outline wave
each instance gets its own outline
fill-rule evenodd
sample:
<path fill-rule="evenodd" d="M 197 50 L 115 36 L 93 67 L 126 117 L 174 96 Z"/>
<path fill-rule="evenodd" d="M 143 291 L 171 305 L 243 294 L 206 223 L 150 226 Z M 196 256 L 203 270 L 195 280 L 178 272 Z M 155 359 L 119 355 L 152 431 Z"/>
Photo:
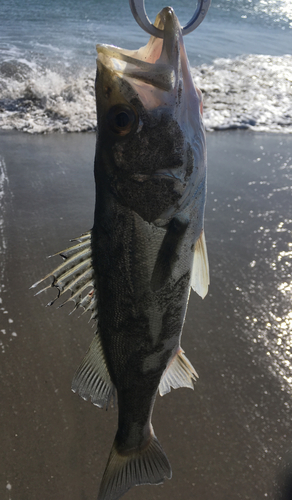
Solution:
<path fill-rule="evenodd" d="M 204 120 L 207 130 L 242 129 L 249 129 L 260 131 L 292 133 L 292 55 L 279 56 L 249 55 L 239 57 L 235 59 L 216 59 L 212 65 L 205 65 L 192 69 L 192 75 L 194 80 L 203 93 L 204 97 Z"/>
<path fill-rule="evenodd" d="M 77 75 L 64 75 L 51 69 L 31 68 L 25 63 L 17 61 L 11 61 L 0 64 L 0 128 L 8 130 L 14 129 L 32 133 L 44 133 L 57 131 L 64 132 L 80 132 L 94 129 L 96 124 L 95 100 L 94 95 L 94 73 L 90 76 L 85 70 Z"/>
<path fill-rule="evenodd" d="M 259 131 L 292 133 L 292 55 L 277 56 L 249 55 L 231 59 L 216 59 L 212 65 L 203 64 L 191 70 L 195 84 L 202 90 L 204 98 L 204 121 L 207 131 L 233 129 L 248 129 Z M 83 69 L 73 74 L 62 74 L 61 70 L 45 69 L 22 60 L 13 60 L 0 63 L 0 128 L 8 130 L 14 129 L 31 133 L 66 132 L 79 132 L 96 130 L 96 119 L 94 89 L 95 72 Z"/>

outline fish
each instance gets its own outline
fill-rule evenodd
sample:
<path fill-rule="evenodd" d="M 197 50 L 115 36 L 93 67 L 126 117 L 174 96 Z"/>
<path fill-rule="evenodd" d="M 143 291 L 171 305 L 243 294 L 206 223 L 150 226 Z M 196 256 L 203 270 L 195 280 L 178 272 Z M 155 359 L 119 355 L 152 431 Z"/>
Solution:
<path fill-rule="evenodd" d="M 108 408 L 115 399 L 118 405 L 118 427 L 99 490 L 98 500 L 117 500 L 135 485 L 161 483 L 172 475 L 171 466 L 150 422 L 157 393 L 162 396 L 179 387 L 193 388 L 198 375 L 181 347 L 181 338 L 191 287 L 204 299 L 209 287 L 209 269 L 204 229 L 204 215 L 206 195 L 206 143 L 202 114 L 202 95 L 193 82 L 179 22 L 172 8 L 166 6 L 157 16 L 154 25 L 165 32 L 163 39 L 151 36 L 147 45 L 133 51 L 103 44 L 97 45 L 97 69 L 95 87 L 98 126 L 94 168 L 96 199 L 93 228 L 75 240 L 74 245 L 59 253 L 64 262 L 33 286 L 53 276 L 53 281 L 42 291 L 54 286 L 58 292 L 56 299 L 69 292 L 69 296 L 62 305 L 74 301 L 74 310 L 82 307 L 97 324 L 96 332 L 88 350 L 73 378 L 72 390 L 99 407 Z"/>

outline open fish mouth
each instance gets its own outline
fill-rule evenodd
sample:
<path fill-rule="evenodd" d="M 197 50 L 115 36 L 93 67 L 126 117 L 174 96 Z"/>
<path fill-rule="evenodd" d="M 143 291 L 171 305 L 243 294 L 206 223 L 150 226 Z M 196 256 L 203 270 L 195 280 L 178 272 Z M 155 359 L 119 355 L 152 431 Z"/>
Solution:
<path fill-rule="evenodd" d="M 131 85 L 139 86 L 139 82 L 151 85 L 167 93 L 175 88 L 177 81 L 177 76 L 179 68 L 179 40 L 182 38 L 180 25 L 172 7 L 166 7 L 157 16 L 154 25 L 158 28 L 164 30 L 164 38 L 162 39 L 151 36 L 147 45 L 137 50 L 128 50 L 105 44 L 101 44 L 96 46 L 98 54 L 98 62 L 104 65 L 119 77 L 130 81 Z"/>
<path fill-rule="evenodd" d="M 119 76 L 124 78 L 128 77 L 133 79 L 140 80 L 163 90 L 168 91 L 172 89 L 174 85 L 175 78 L 174 69 L 165 64 L 163 64 L 148 62 L 127 55 L 125 50 L 104 44 L 105 45 L 97 45 L 97 49 L 99 56 L 99 61 L 106 65 L 110 69 L 111 69 Z M 130 52 L 134 51 L 126 51 Z"/>

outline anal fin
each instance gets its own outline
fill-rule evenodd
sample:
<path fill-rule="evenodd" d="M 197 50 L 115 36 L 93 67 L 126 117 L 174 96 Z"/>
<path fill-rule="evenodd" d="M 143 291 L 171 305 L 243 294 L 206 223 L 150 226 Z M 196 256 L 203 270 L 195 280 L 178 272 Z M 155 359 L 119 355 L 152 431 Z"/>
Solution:
<path fill-rule="evenodd" d="M 109 403 L 115 392 L 115 387 L 111 380 L 108 370 L 99 334 L 97 332 L 84 358 L 74 376 L 72 383 L 72 388 L 73 392 L 77 392 L 83 399 L 87 400 L 91 398 L 92 403 L 102 408 L 104 406 L 108 407 Z"/>
<path fill-rule="evenodd" d="M 198 377 L 198 375 L 194 368 L 185 355 L 183 350 L 179 349 L 177 353 L 172 359 L 164 372 L 159 385 L 159 392 L 161 396 L 166 394 L 171 391 L 171 388 L 178 389 L 176 388 L 185 387 L 194 389 L 193 383 Z"/>

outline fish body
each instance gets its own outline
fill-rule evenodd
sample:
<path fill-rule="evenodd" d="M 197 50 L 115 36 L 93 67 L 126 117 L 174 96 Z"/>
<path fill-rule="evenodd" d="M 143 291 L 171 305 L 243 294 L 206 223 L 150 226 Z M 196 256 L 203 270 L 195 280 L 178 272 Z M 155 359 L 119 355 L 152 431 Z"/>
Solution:
<path fill-rule="evenodd" d="M 117 500 L 131 487 L 138 484 L 158 484 L 171 475 L 170 465 L 153 431 L 151 417 L 157 392 L 164 396 L 173 387 L 192 387 L 197 373 L 182 352 L 180 341 L 191 286 L 204 298 L 208 288 L 208 263 L 203 228 L 206 187 L 206 153 L 204 129 L 201 116 L 202 106 L 200 91 L 193 86 L 179 22 L 172 9 L 164 8 L 156 18 L 155 25 L 164 31 L 164 39 L 151 37 L 147 45 L 136 51 L 129 51 L 106 45 L 98 45 L 96 97 L 98 128 L 95 162 L 96 204 L 93 229 L 79 239 L 77 244 L 61 253 L 66 261 L 53 272 L 53 284 L 61 295 L 70 288 L 71 294 L 69 299 L 91 311 L 98 324 L 95 337 L 73 379 L 72 390 L 101 407 L 109 405 L 111 398 L 117 396 L 119 412 L 117 432 L 100 488 L 98 500 Z M 84 289 L 94 287 L 84 296 Z"/>

